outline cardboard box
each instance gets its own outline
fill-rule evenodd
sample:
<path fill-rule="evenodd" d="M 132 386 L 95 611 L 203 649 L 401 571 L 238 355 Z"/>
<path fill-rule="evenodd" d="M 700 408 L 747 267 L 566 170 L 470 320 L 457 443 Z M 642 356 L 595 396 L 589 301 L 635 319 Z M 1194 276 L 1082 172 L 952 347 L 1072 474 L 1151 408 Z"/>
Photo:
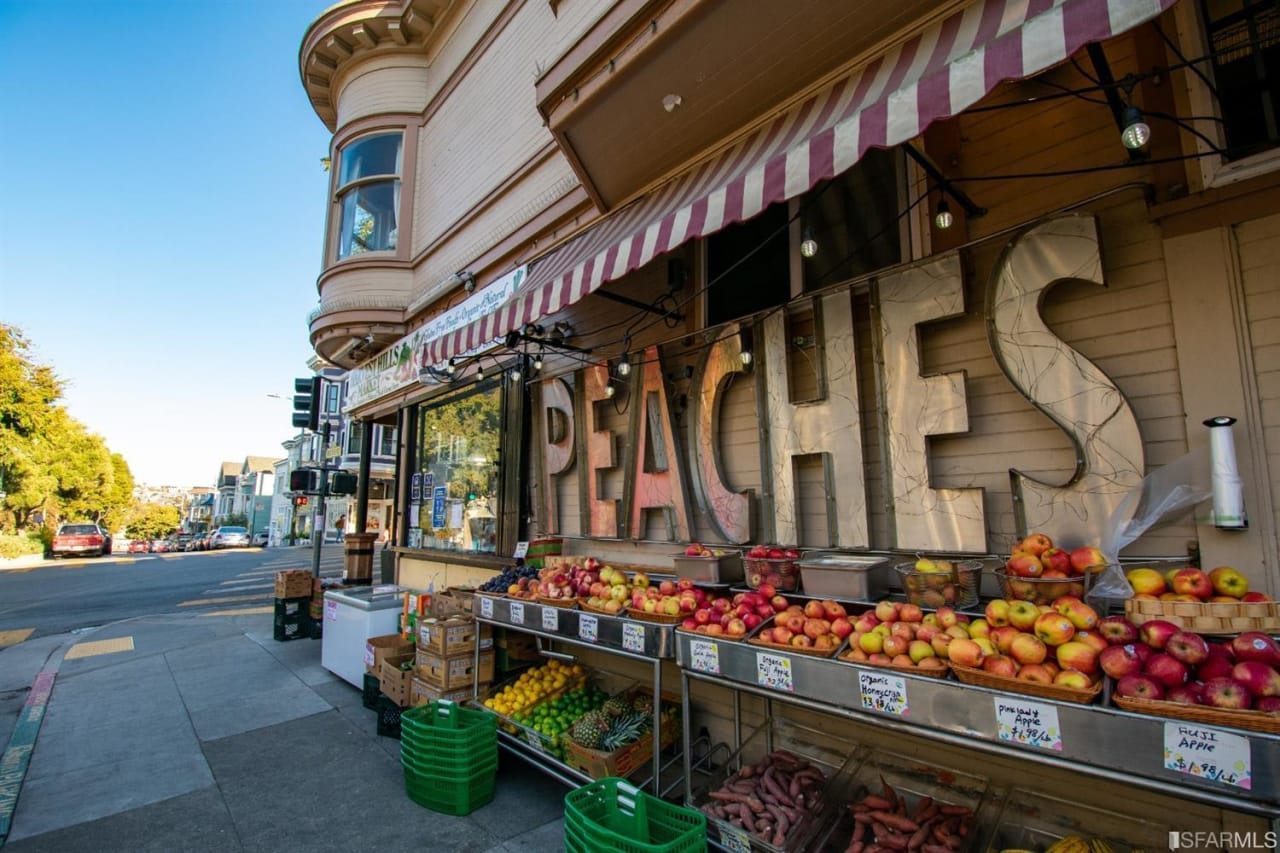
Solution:
<path fill-rule="evenodd" d="M 484 682 L 493 681 L 495 668 L 495 652 L 491 649 L 480 653 L 478 672 L 475 663 L 474 651 L 448 657 L 443 657 L 418 649 L 415 660 L 415 674 L 431 685 L 442 690 L 450 690 L 463 687 L 470 687 L 473 681 Z"/>
<path fill-rule="evenodd" d="M 380 675 L 381 662 L 389 656 L 398 655 L 412 655 L 415 651 L 413 642 L 399 634 L 392 634 L 367 638 L 364 659 L 366 671 L 376 676 Z"/>
<path fill-rule="evenodd" d="M 413 708 L 428 702 L 446 700 L 457 702 L 469 701 L 472 697 L 472 687 L 469 685 L 465 687 L 448 690 L 443 690 L 432 685 L 415 675 L 412 679 L 411 694 L 410 700 Z M 489 682 L 479 684 L 479 690 L 482 695 L 489 688 Z"/>
<path fill-rule="evenodd" d="M 313 577 L 310 571 L 304 570 L 284 570 L 276 572 L 274 584 L 275 588 L 274 597 L 278 599 L 288 599 L 304 597 L 311 597 L 313 589 Z"/>
<path fill-rule="evenodd" d="M 412 664 L 415 655 L 408 654 L 386 656 L 381 663 L 379 682 L 379 690 L 402 708 L 409 705 L 411 697 L 411 684 L 414 673 L 412 667 L 406 670 L 401 668 L 401 664 L 408 662 Z"/>
<path fill-rule="evenodd" d="M 472 617 L 454 616 L 446 619 L 431 618 L 422 620 L 418 624 L 417 648 L 445 658 L 474 650 L 477 634 L 479 637 L 482 650 L 492 648 L 492 627 L 488 625 L 478 627 Z"/>
<path fill-rule="evenodd" d="M 636 741 L 613 752 L 589 749 L 578 744 L 566 736 L 562 741 L 565 752 L 564 759 L 565 763 L 588 774 L 594 779 L 609 777 L 626 777 L 641 766 L 652 760 L 653 733 L 651 729 Z M 664 714 L 661 727 L 661 748 L 665 749 L 673 745 L 680 734 L 680 722 L 678 714 Z"/>

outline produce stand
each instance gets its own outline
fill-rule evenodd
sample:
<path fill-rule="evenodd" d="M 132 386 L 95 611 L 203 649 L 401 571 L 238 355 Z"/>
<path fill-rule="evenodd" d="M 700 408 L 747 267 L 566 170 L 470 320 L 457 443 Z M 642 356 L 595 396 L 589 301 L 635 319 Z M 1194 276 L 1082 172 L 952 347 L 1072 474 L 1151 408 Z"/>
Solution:
<path fill-rule="evenodd" d="M 546 657 L 572 659 L 572 655 L 556 648 L 544 646 L 543 642 L 573 648 L 598 650 L 611 655 L 644 663 L 652 668 L 652 694 L 654 698 L 653 731 L 661 731 L 662 664 L 675 657 L 675 635 L 674 626 L 513 599 L 478 593 L 473 614 L 479 623 L 519 630 L 538 638 L 541 652 Z M 566 785 L 575 786 L 593 781 L 590 776 L 558 759 L 546 754 L 537 738 L 522 738 L 499 729 L 499 745 Z M 660 796 L 662 763 L 660 738 L 653 738 L 651 775 L 644 785 Z"/>
<path fill-rule="evenodd" d="M 733 690 L 734 740 L 740 739 L 742 723 L 740 694 L 764 698 L 766 717 L 772 716 L 773 701 L 959 747 L 1024 759 L 1115 782 L 1176 795 L 1229 810 L 1274 818 L 1280 805 L 1280 737 L 1237 729 L 1213 728 L 1210 735 L 1246 747 L 1251 771 L 1247 787 L 1165 768 L 1165 738 L 1177 736 L 1179 721 L 1127 712 L 1108 707 L 1058 702 L 946 680 L 902 674 L 846 662 L 677 632 L 675 639 L 685 705 L 684 720 L 690 721 L 690 682 L 704 682 Z M 1055 743 L 1042 747 L 1020 744 L 1000 730 L 996 720 L 1018 706 L 1032 708 L 1057 719 Z M 685 724 L 685 778 L 693 771 L 689 756 L 690 725 Z M 692 786 L 686 783 L 686 800 L 692 802 Z"/>

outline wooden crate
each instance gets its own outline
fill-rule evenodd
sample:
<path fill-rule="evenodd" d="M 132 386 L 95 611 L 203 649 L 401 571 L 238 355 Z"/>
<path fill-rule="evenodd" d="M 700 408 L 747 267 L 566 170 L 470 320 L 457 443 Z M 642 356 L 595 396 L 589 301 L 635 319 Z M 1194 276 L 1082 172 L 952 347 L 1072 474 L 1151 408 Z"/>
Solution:
<path fill-rule="evenodd" d="M 302 570 L 285 570 L 276 572 L 274 581 L 275 591 L 274 597 L 278 599 L 289 599 L 312 596 L 314 579 L 310 571 Z"/>
<path fill-rule="evenodd" d="M 450 690 L 470 686 L 473 681 L 488 682 L 493 681 L 495 668 L 495 654 L 493 649 L 479 653 L 479 668 L 477 673 L 474 651 L 448 657 L 444 657 L 422 650 L 417 651 L 415 661 L 415 675 L 430 685 L 442 690 Z"/>
<path fill-rule="evenodd" d="M 443 690 L 432 685 L 416 675 L 412 678 L 410 701 L 414 707 L 434 701 L 448 700 L 460 703 L 472 699 L 472 689 L 470 685 L 450 690 Z M 477 688 L 482 696 L 490 687 L 490 682 L 482 682 Z"/>
<path fill-rule="evenodd" d="M 613 752 L 589 749 L 578 744 L 568 737 L 562 738 L 565 749 L 564 762 L 596 779 L 608 777 L 627 777 L 638 768 L 652 760 L 653 731 L 650 730 L 638 740 Z M 660 733 L 660 748 L 665 749 L 674 744 L 682 732 L 679 714 L 664 712 L 669 703 L 665 701 Z"/>

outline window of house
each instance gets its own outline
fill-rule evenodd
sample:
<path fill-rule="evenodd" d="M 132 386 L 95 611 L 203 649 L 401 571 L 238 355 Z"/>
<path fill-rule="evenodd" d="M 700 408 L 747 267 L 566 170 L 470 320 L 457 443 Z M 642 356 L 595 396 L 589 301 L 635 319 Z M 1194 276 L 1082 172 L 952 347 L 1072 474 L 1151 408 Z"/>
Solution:
<path fill-rule="evenodd" d="M 329 384 L 325 386 L 325 392 L 324 413 L 334 415 L 338 414 L 340 410 L 339 401 L 341 388 L 336 384 Z"/>
<path fill-rule="evenodd" d="M 897 263 L 902 260 L 899 192 L 902 181 L 902 155 L 893 150 L 870 149 L 853 167 L 829 181 L 818 184 L 801 199 L 801 232 L 813 238 L 817 251 L 802 264 L 804 291 L 817 290 Z"/>
<path fill-rule="evenodd" d="M 1201 5 L 1207 39 L 1212 58 L 1214 94 L 1218 100 L 1225 138 L 1226 159 L 1234 160 L 1252 155 L 1276 146 L 1280 141 L 1280 8 L 1271 0 L 1202 0 Z"/>
<path fill-rule="evenodd" d="M 396 448 L 397 440 L 395 427 L 379 426 L 378 429 L 376 448 L 376 455 L 391 457 L 396 456 Z"/>
<path fill-rule="evenodd" d="M 400 177 L 402 166 L 403 134 L 397 131 L 361 137 L 347 144 L 339 154 L 338 185 L 336 195 L 340 211 L 340 226 L 337 255 L 339 259 L 374 251 L 394 251 L 397 247 L 399 202 L 401 191 Z"/>
<path fill-rule="evenodd" d="M 418 517 L 409 519 L 411 545 L 436 549 L 488 553 L 496 552 L 501 502 L 499 464 L 502 430 L 502 390 L 494 383 L 483 383 L 438 401 L 425 404 L 419 409 L 415 469 L 429 485 L 420 496 Z"/>
<path fill-rule="evenodd" d="M 353 420 L 348 422 L 347 434 L 346 451 L 347 455 L 358 455 L 363 437 L 364 424 L 359 421 Z"/>

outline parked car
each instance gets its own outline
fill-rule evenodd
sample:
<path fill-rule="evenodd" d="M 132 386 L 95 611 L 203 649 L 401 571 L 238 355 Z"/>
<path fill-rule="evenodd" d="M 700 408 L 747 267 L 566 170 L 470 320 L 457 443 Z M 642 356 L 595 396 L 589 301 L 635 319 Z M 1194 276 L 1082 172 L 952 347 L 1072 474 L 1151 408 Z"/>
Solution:
<path fill-rule="evenodd" d="M 155 553 L 168 553 L 170 550 L 170 546 L 168 540 L 162 539 L 157 539 L 152 541 L 152 551 Z"/>
<path fill-rule="evenodd" d="M 239 526 L 223 526 L 214 530 L 209 543 L 209 549 L 215 549 L 233 547 L 248 547 L 250 543 L 247 527 Z"/>
<path fill-rule="evenodd" d="M 256 547 L 266 547 L 268 544 L 268 534 L 265 532 L 259 532 L 252 535 L 251 540 L 251 544 Z"/>
<path fill-rule="evenodd" d="M 149 540 L 141 539 L 134 539 L 129 542 L 127 549 L 128 553 L 149 553 L 151 550 L 151 544 Z"/>
<path fill-rule="evenodd" d="M 112 546 L 111 537 L 96 524 L 92 523 L 61 524 L 53 539 L 50 550 L 54 559 L 69 555 L 81 555 L 102 556 L 111 552 Z"/>
<path fill-rule="evenodd" d="M 187 545 L 193 537 L 189 534 L 179 534 L 169 539 L 170 551 L 175 552 L 183 552 L 187 550 Z"/>

